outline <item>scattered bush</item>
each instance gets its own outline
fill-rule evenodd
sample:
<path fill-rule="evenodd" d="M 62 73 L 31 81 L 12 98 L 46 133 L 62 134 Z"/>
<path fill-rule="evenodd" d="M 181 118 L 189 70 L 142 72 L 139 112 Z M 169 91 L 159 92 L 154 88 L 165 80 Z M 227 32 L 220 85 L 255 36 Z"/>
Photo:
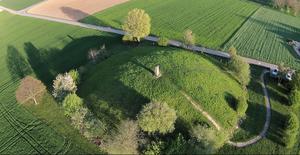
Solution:
<path fill-rule="evenodd" d="M 63 101 L 63 105 L 65 113 L 66 116 L 70 116 L 72 113 L 76 112 L 82 108 L 83 106 L 83 100 L 75 94 L 69 94 L 68 97 L 67 95 Z"/>
<path fill-rule="evenodd" d="M 129 11 L 125 21 L 122 27 L 126 34 L 123 38 L 123 40 L 134 41 L 140 42 L 140 39 L 145 37 L 149 35 L 150 33 L 151 25 L 151 21 L 150 17 L 144 10 L 140 9 L 134 9 L 130 11 Z"/>
<path fill-rule="evenodd" d="M 172 132 L 175 129 L 174 126 L 176 119 L 176 114 L 175 110 L 171 109 L 167 104 L 163 103 L 153 103 L 153 102 L 144 106 L 142 110 L 138 116 L 138 123 L 142 130 L 151 133 L 160 132 L 158 133 L 164 134 Z"/>
<path fill-rule="evenodd" d="M 80 75 L 78 71 L 73 69 L 74 70 L 70 70 L 68 74 L 71 76 L 73 80 L 76 84 L 77 86 L 80 82 Z"/>
<path fill-rule="evenodd" d="M 297 137 L 299 129 L 299 120 L 297 116 L 296 114 L 295 116 L 295 114 L 291 112 L 288 116 L 287 119 L 285 126 L 285 128 L 283 140 L 285 144 L 286 147 L 288 148 L 292 148 L 295 144 L 297 141 Z"/>
<path fill-rule="evenodd" d="M 16 98 L 18 102 L 23 103 L 24 103 L 30 100 L 33 100 L 36 105 L 38 104 L 38 100 L 43 96 L 46 90 L 46 88 L 42 82 L 30 76 L 27 76 L 21 80 L 21 83 L 16 92 Z"/>
<path fill-rule="evenodd" d="M 164 37 L 160 37 L 158 41 L 158 45 L 161 46 L 168 46 L 169 40 L 168 38 Z"/>
<path fill-rule="evenodd" d="M 198 125 L 194 127 L 191 132 L 191 136 L 196 140 L 196 143 L 193 143 L 199 145 L 198 147 L 202 148 L 203 153 L 209 154 L 214 153 L 226 143 L 229 139 L 229 134 L 225 132 L 221 131 L 217 131 L 211 128 L 199 125 Z"/>
<path fill-rule="evenodd" d="M 139 129 L 137 124 L 135 123 L 137 122 L 126 120 L 128 121 L 123 121 L 119 127 L 117 132 L 114 132 L 112 135 L 103 145 L 104 150 L 105 150 L 110 154 L 138 154 L 138 139 L 139 139 L 138 135 Z"/>
<path fill-rule="evenodd" d="M 95 63 L 100 59 L 104 59 L 108 58 L 109 54 L 107 50 L 106 49 L 105 43 L 100 49 L 91 49 L 88 53 L 88 59 Z"/>
<path fill-rule="evenodd" d="M 77 87 L 76 84 L 70 74 L 66 73 L 64 75 L 60 74 L 57 76 L 53 83 L 53 89 L 54 87 L 53 95 L 54 97 L 60 101 L 61 101 L 70 93 L 75 93 L 77 91 Z"/>
<path fill-rule="evenodd" d="M 290 105 L 292 105 L 292 107 L 296 109 L 297 108 L 299 107 L 300 103 L 300 90 L 296 89 L 294 89 L 291 91 L 290 98 Z"/>
<path fill-rule="evenodd" d="M 238 97 L 238 101 L 236 109 L 237 113 L 239 117 L 244 117 L 246 114 L 246 112 L 248 108 L 247 97 L 245 95 L 241 95 L 243 96 Z"/>
<path fill-rule="evenodd" d="M 188 46 L 194 46 L 195 44 L 195 36 L 194 36 L 192 31 L 188 29 L 188 31 L 187 29 L 184 33 L 183 40 L 184 38 L 184 44 Z"/>
<path fill-rule="evenodd" d="M 157 155 L 164 154 L 163 152 L 164 146 L 164 142 L 163 142 L 159 140 L 160 141 L 152 141 L 148 144 L 143 152 L 144 155 Z"/>

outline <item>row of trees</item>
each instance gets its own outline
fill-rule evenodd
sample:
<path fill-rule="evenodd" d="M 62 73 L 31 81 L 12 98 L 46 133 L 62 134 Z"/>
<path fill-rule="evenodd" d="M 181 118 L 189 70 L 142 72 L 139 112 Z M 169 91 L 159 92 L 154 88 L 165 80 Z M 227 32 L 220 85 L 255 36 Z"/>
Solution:
<path fill-rule="evenodd" d="M 282 9 L 286 8 L 288 13 L 290 13 L 290 10 L 292 10 L 294 15 L 297 16 L 300 10 L 300 2 L 297 0 L 273 0 L 273 6 L 282 10 Z"/>

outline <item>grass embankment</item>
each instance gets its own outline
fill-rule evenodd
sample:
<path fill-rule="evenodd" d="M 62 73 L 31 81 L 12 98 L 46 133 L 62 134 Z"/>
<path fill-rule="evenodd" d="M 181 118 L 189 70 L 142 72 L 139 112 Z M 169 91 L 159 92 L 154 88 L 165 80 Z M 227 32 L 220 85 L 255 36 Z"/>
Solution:
<path fill-rule="evenodd" d="M 219 124 L 226 129 L 231 129 L 236 125 L 237 119 L 237 115 L 235 111 L 231 106 L 233 100 L 242 94 L 242 89 L 238 83 L 216 65 L 202 56 L 192 53 L 172 48 L 159 48 L 151 46 L 140 46 L 135 48 L 123 49 L 122 53 L 113 56 L 107 60 L 99 64 L 91 70 L 85 76 L 87 78 L 80 88 L 80 95 L 90 101 L 91 108 L 99 117 L 109 124 L 115 125 L 121 120 L 125 118 L 130 118 L 135 119 L 137 114 L 143 105 L 151 101 L 155 101 L 164 102 L 176 110 L 179 118 L 178 123 L 179 127 L 189 128 L 193 125 L 198 123 L 205 122 L 210 123 L 192 105 L 184 96 L 180 91 L 183 91 L 190 95 L 201 107 L 214 117 Z M 162 77 L 157 80 L 153 75 L 152 71 L 156 65 L 161 65 Z"/>
<path fill-rule="evenodd" d="M 132 0 L 128 2 L 108 9 L 95 14 L 82 20 L 82 22 L 100 25 L 109 25 L 120 29 L 122 23 L 129 10 L 136 8 L 144 9 L 150 16 L 152 20 L 152 28 L 151 32 L 152 34 L 166 37 L 174 39 L 182 40 L 183 32 L 187 29 L 191 29 L 195 35 L 199 44 L 213 48 L 220 48 L 242 24 L 258 7 L 257 5 L 243 1 L 231 0 L 222 1 L 218 0 L 191 0 L 187 1 L 177 0 L 157 0 L 153 1 L 145 0 Z"/>

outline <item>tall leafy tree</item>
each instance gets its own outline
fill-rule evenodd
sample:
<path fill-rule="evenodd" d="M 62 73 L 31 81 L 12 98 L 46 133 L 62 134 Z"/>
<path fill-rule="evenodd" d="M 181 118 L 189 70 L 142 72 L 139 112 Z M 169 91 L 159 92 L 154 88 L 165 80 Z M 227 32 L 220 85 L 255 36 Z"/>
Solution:
<path fill-rule="evenodd" d="M 149 35 L 150 34 L 151 26 L 151 19 L 150 17 L 144 10 L 140 9 L 134 9 L 130 11 L 129 11 L 125 21 L 122 27 L 123 29 L 126 33 L 123 39 L 127 40 L 140 42 L 141 38 L 143 38 Z"/>

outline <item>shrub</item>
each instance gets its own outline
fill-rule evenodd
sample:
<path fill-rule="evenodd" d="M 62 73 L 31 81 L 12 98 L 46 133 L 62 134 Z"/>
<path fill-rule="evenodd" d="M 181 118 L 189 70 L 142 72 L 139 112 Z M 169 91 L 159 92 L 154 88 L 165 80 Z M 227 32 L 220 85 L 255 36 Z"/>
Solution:
<path fill-rule="evenodd" d="M 60 101 L 62 101 L 65 97 L 66 96 L 70 93 L 75 93 L 77 91 L 77 87 L 76 84 L 71 76 L 67 73 L 63 74 L 65 75 L 60 74 L 57 76 L 53 83 L 53 89 L 54 87 L 53 96 Z"/>
<path fill-rule="evenodd" d="M 139 130 L 137 125 L 136 122 L 127 120 L 122 122 L 121 121 L 120 127 L 119 125 L 118 131 L 114 132 L 110 138 L 103 144 L 103 148 L 110 154 L 138 154 L 138 134 Z"/>
<path fill-rule="evenodd" d="M 100 49 L 91 49 L 88 53 L 88 59 L 95 63 L 98 62 L 96 61 L 100 59 L 104 59 L 108 58 L 109 54 L 107 50 L 106 51 L 106 47 L 105 44 L 103 44 Z"/>
<path fill-rule="evenodd" d="M 38 102 L 38 100 L 42 97 L 46 90 L 46 88 L 42 82 L 30 76 L 27 76 L 21 80 L 21 83 L 16 92 L 16 98 L 18 102 L 23 103 L 24 103 L 30 100 L 34 101 L 34 102 L 37 106 Z"/>
<path fill-rule="evenodd" d="M 240 117 L 244 117 L 246 114 L 246 110 L 247 112 L 248 106 L 247 99 L 245 95 L 241 95 L 243 96 L 238 97 L 238 101 L 236 109 L 237 111 L 238 116 Z"/>
<path fill-rule="evenodd" d="M 150 144 L 148 144 L 143 152 L 144 155 L 157 155 L 164 154 L 163 152 L 164 146 L 164 142 L 163 142 L 159 140 L 160 141 L 151 141 Z"/>
<path fill-rule="evenodd" d="M 80 83 L 80 75 L 78 71 L 73 69 L 74 70 L 70 70 L 68 74 L 72 77 L 73 81 L 77 84 L 76 85 Z"/>
<path fill-rule="evenodd" d="M 297 141 L 297 137 L 299 129 L 299 120 L 297 116 L 296 114 L 295 116 L 295 114 L 291 112 L 288 116 L 287 119 L 285 126 L 284 136 L 283 140 L 285 144 L 286 147 L 288 148 L 292 148 L 295 144 Z"/>
<path fill-rule="evenodd" d="M 169 40 L 168 38 L 164 37 L 160 37 L 158 41 L 158 45 L 161 46 L 168 46 Z"/>
<path fill-rule="evenodd" d="M 188 148 L 189 146 L 188 141 L 186 141 L 184 137 L 180 134 L 178 134 L 175 139 L 176 140 L 172 140 L 167 147 L 165 153 L 168 154 L 187 154 L 188 152 Z"/>
<path fill-rule="evenodd" d="M 296 72 L 293 77 L 292 84 L 292 89 L 296 89 L 300 90 L 300 70 L 296 71 Z"/>
<path fill-rule="evenodd" d="M 69 94 L 68 97 L 67 95 L 63 101 L 63 105 L 65 113 L 66 116 L 70 116 L 73 113 L 79 110 L 83 107 L 83 100 L 75 94 Z"/>
<path fill-rule="evenodd" d="M 184 38 L 184 44 L 190 46 L 196 45 L 195 44 L 195 37 L 192 31 L 188 29 L 188 31 L 187 29 L 184 33 L 183 40 Z"/>
<path fill-rule="evenodd" d="M 122 40 L 127 39 L 130 41 L 136 41 L 140 42 L 140 39 L 145 37 L 149 35 L 150 33 L 151 25 L 151 21 L 150 17 L 144 10 L 140 9 L 134 9 L 130 11 L 129 11 L 125 21 L 122 27 L 123 29 L 126 33 L 126 38 L 122 38 L 124 39 Z"/>
<path fill-rule="evenodd" d="M 138 123 L 142 130 L 151 133 L 160 132 L 158 133 L 164 134 L 172 132 L 175 129 L 174 126 L 176 119 L 176 114 L 175 110 L 171 109 L 167 104 L 163 103 L 153 103 L 153 102 L 144 106 L 141 112 L 139 113 L 138 118 Z"/>
<path fill-rule="evenodd" d="M 244 88 L 245 89 L 247 88 L 245 87 L 249 84 L 250 80 L 250 65 L 241 57 L 237 55 L 237 52 L 235 48 L 233 47 L 232 46 L 229 50 L 230 56 L 231 54 L 231 59 L 229 63 L 229 66 L 231 70 L 233 70 L 237 77 L 237 78 L 241 84 Z"/>
<path fill-rule="evenodd" d="M 300 104 L 300 90 L 296 89 L 294 89 L 291 91 L 290 98 L 290 106 L 291 104 L 293 108 L 298 108 Z"/>
<path fill-rule="evenodd" d="M 200 125 L 198 125 L 194 127 L 191 132 L 191 135 L 196 141 L 195 145 L 196 144 L 198 143 L 199 147 L 203 149 L 204 153 L 208 154 L 213 153 L 223 146 L 229 139 L 229 134 L 223 131 L 217 131 L 211 128 L 202 126 Z"/>

